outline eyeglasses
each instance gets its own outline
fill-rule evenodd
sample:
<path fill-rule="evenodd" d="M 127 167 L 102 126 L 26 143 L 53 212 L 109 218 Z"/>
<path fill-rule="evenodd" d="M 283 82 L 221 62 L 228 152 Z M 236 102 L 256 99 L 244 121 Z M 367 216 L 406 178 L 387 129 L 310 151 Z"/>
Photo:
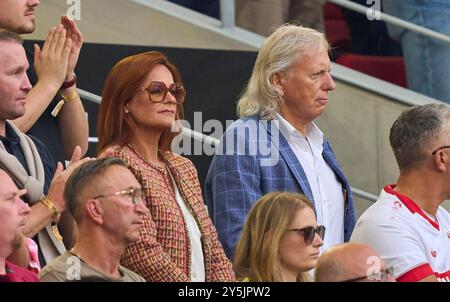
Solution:
<path fill-rule="evenodd" d="M 166 97 L 168 91 L 175 97 L 177 104 L 183 104 L 186 94 L 186 90 L 183 84 L 179 82 L 175 82 L 168 87 L 162 82 L 158 81 L 154 81 L 150 83 L 149 87 L 145 88 L 144 91 L 148 94 L 149 100 L 155 103 L 161 103 Z"/>
<path fill-rule="evenodd" d="M 286 231 L 294 231 L 302 234 L 304 238 L 305 242 L 306 245 L 310 245 L 313 242 L 315 235 L 316 232 L 323 241 L 325 234 L 325 226 L 322 225 L 315 228 L 311 226 L 300 229 L 289 229 Z"/>
<path fill-rule="evenodd" d="M 94 199 L 107 197 L 114 196 L 128 195 L 131 199 L 132 203 L 135 205 L 142 203 L 145 199 L 145 194 L 142 188 L 128 188 L 130 189 L 123 190 L 115 193 L 104 195 L 98 195 L 94 197 Z"/>
<path fill-rule="evenodd" d="M 439 148 L 432 152 L 432 156 L 433 155 L 439 151 L 440 150 L 446 148 L 450 148 L 450 145 L 446 145 L 446 146 L 439 147 Z"/>
<path fill-rule="evenodd" d="M 355 282 L 364 280 L 384 282 L 389 281 L 390 276 L 392 279 L 394 271 L 393 267 L 388 267 L 384 269 L 382 269 L 377 273 L 374 272 L 371 274 L 359 277 L 341 281 L 342 282 Z"/>

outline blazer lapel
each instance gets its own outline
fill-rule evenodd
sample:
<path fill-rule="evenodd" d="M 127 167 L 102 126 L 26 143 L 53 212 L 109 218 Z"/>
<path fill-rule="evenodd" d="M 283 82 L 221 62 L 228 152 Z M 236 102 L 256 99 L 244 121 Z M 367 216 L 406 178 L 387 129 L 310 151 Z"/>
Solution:
<path fill-rule="evenodd" d="M 166 152 L 164 155 L 165 162 L 173 177 L 173 179 L 181 197 L 186 204 L 188 209 L 195 220 L 200 231 L 201 235 L 201 240 L 203 240 L 206 233 L 206 228 L 205 230 L 204 225 L 200 219 L 201 215 L 196 212 L 194 204 L 196 203 L 195 200 L 200 204 L 204 203 L 200 196 L 193 189 L 194 183 L 186 181 L 183 175 L 185 171 L 180 170 L 176 160 L 170 152 Z M 189 195 L 192 198 L 188 198 Z"/>
<path fill-rule="evenodd" d="M 270 136 L 271 142 L 279 151 L 282 157 L 290 171 L 291 171 L 302 190 L 304 195 L 314 204 L 314 200 L 312 192 L 304 170 L 301 165 L 296 156 L 289 145 L 287 141 L 281 133 L 276 125 L 271 121 L 266 125 L 268 125 L 267 130 Z"/>
<path fill-rule="evenodd" d="M 333 170 L 342 186 L 345 208 L 344 215 L 347 216 L 350 203 L 350 198 L 349 200 L 351 190 L 350 186 L 345 177 L 343 173 L 338 165 L 334 156 L 328 144 L 324 140 L 322 155 L 325 161 L 331 168 Z"/>
<path fill-rule="evenodd" d="M 343 173 L 337 164 L 328 147 L 326 143 L 324 141 L 322 155 L 326 163 L 329 165 L 336 175 L 344 188 L 346 188 L 346 182 L 347 184 L 345 177 Z"/>
<path fill-rule="evenodd" d="M 170 152 L 165 152 L 164 154 L 165 162 L 172 175 L 179 192 L 181 196 L 187 205 L 192 214 L 195 216 L 193 212 L 193 205 L 191 204 L 191 200 L 186 197 L 189 196 L 198 196 L 192 189 L 193 184 L 184 180 L 183 175 L 183 171 L 180 170 L 175 162 L 174 158 Z M 187 194 L 189 192 L 192 194 Z"/>

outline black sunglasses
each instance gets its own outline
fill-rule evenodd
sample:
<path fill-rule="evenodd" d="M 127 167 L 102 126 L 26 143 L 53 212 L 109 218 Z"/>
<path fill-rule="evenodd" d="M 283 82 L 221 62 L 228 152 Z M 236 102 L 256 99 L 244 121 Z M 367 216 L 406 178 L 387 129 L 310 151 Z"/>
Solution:
<path fill-rule="evenodd" d="M 316 232 L 323 241 L 325 234 L 326 227 L 322 225 L 320 225 L 315 228 L 311 226 L 300 229 L 289 229 L 286 231 L 294 231 L 302 234 L 304 238 L 306 246 L 307 245 L 309 245 L 313 242 Z"/>

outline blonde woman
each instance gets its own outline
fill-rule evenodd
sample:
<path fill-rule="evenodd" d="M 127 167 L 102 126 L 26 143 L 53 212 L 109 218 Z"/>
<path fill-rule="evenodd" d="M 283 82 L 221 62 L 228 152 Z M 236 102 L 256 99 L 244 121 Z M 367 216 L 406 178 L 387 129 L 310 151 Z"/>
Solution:
<path fill-rule="evenodd" d="M 236 249 L 234 268 L 238 279 L 243 281 L 262 282 L 283 282 L 310 281 L 308 271 L 315 267 L 319 257 L 319 249 L 323 244 L 325 226 L 318 226 L 312 206 L 305 196 L 297 193 L 279 192 L 273 192 L 265 195 L 258 200 L 251 209 Z"/>

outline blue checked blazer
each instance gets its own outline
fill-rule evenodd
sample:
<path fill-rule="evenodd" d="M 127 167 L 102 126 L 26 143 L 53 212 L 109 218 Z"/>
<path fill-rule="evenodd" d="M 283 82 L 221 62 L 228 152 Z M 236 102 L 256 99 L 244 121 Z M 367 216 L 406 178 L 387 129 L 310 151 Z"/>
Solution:
<path fill-rule="evenodd" d="M 217 149 L 209 169 L 205 184 L 205 197 L 209 212 L 227 256 L 232 259 L 239 238 L 248 213 L 254 203 L 264 194 L 275 191 L 287 191 L 303 193 L 314 204 L 312 192 L 303 168 L 286 140 L 281 134 L 273 121 L 260 120 L 255 115 L 237 120 L 226 130 Z M 338 164 L 334 153 L 328 141 L 324 140 L 322 157 L 335 173 L 342 185 L 345 202 L 344 233 L 345 241 L 349 240 L 355 224 L 355 217 L 350 186 Z"/>

